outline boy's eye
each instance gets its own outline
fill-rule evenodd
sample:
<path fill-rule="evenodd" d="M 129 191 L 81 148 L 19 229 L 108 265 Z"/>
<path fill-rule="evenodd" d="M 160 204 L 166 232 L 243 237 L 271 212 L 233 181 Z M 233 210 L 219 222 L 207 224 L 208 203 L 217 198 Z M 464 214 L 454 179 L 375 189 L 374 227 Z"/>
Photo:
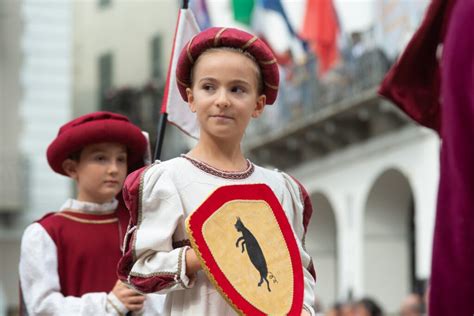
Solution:
<path fill-rule="evenodd" d="M 93 158 L 97 161 L 105 161 L 106 159 L 105 155 L 98 155 Z"/>

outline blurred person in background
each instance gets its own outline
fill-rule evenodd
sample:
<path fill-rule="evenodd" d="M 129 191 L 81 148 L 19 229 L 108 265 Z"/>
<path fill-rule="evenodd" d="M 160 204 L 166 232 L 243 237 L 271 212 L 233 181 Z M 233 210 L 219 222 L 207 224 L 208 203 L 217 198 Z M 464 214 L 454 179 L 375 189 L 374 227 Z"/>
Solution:
<path fill-rule="evenodd" d="M 339 303 L 335 303 L 331 308 L 326 311 L 325 316 L 342 316 L 342 312 L 341 307 L 343 306 Z"/>
<path fill-rule="evenodd" d="M 348 301 L 342 304 L 341 305 L 341 316 L 354 316 L 355 314 L 355 303 L 352 301 Z"/>
<path fill-rule="evenodd" d="M 400 315 L 403 316 L 419 316 L 423 315 L 424 311 L 424 305 L 421 296 L 415 293 L 411 293 L 404 299 L 401 306 Z"/>
<path fill-rule="evenodd" d="M 381 308 L 373 299 L 366 297 L 365 297 L 355 303 L 354 308 L 354 316 L 383 316 L 383 312 Z"/>

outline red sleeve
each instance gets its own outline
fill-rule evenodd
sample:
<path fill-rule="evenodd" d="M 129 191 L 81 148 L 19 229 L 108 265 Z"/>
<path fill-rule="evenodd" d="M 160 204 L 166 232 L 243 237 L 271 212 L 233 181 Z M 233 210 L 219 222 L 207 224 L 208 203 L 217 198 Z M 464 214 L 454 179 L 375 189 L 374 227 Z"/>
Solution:
<path fill-rule="evenodd" d="M 125 238 L 124 247 L 122 257 L 119 261 L 117 268 L 117 273 L 120 280 L 127 282 L 128 276 L 132 268 L 134 260 L 134 257 L 132 244 L 134 240 L 134 232 L 136 228 L 138 217 L 140 193 L 140 185 L 145 172 L 148 167 L 143 167 L 133 172 L 126 178 L 122 192 L 123 199 L 130 215 L 130 220 L 128 229 Z"/>
<path fill-rule="evenodd" d="M 313 212 L 313 208 L 311 200 L 308 193 L 304 187 L 298 180 L 293 177 L 292 178 L 298 185 L 300 190 L 302 202 L 304 206 L 303 213 L 303 218 L 304 236 L 306 235 L 308 226 Z M 306 267 L 316 281 L 316 272 L 313 263 L 312 259 L 309 265 L 310 266 Z"/>

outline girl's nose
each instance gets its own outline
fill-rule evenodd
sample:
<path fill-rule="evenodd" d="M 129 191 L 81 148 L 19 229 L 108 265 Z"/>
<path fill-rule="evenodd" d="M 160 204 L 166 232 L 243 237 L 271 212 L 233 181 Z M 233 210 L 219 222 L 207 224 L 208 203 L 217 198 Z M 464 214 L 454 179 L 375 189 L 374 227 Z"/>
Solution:
<path fill-rule="evenodd" d="M 229 107 L 230 103 L 229 99 L 227 95 L 227 93 L 225 89 L 221 89 L 221 90 L 219 93 L 218 97 L 216 101 L 216 105 L 219 107 L 225 108 Z"/>

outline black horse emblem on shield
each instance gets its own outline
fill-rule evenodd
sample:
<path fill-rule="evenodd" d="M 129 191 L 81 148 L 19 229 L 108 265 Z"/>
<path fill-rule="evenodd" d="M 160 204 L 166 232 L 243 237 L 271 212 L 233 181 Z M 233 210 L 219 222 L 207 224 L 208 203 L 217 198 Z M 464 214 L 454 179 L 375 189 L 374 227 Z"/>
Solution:
<path fill-rule="evenodd" d="M 236 220 L 235 227 L 237 231 L 242 233 L 242 236 L 237 239 L 236 243 L 236 247 L 239 247 L 239 243 L 242 241 L 241 245 L 243 254 L 245 246 L 246 247 L 248 255 L 252 263 L 260 274 L 260 280 L 258 286 L 260 287 L 264 280 L 267 284 L 268 291 L 271 292 L 268 279 L 267 278 L 268 274 L 268 270 L 265 258 L 261 248 L 258 242 L 254 236 L 244 225 L 239 216 Z"/>

